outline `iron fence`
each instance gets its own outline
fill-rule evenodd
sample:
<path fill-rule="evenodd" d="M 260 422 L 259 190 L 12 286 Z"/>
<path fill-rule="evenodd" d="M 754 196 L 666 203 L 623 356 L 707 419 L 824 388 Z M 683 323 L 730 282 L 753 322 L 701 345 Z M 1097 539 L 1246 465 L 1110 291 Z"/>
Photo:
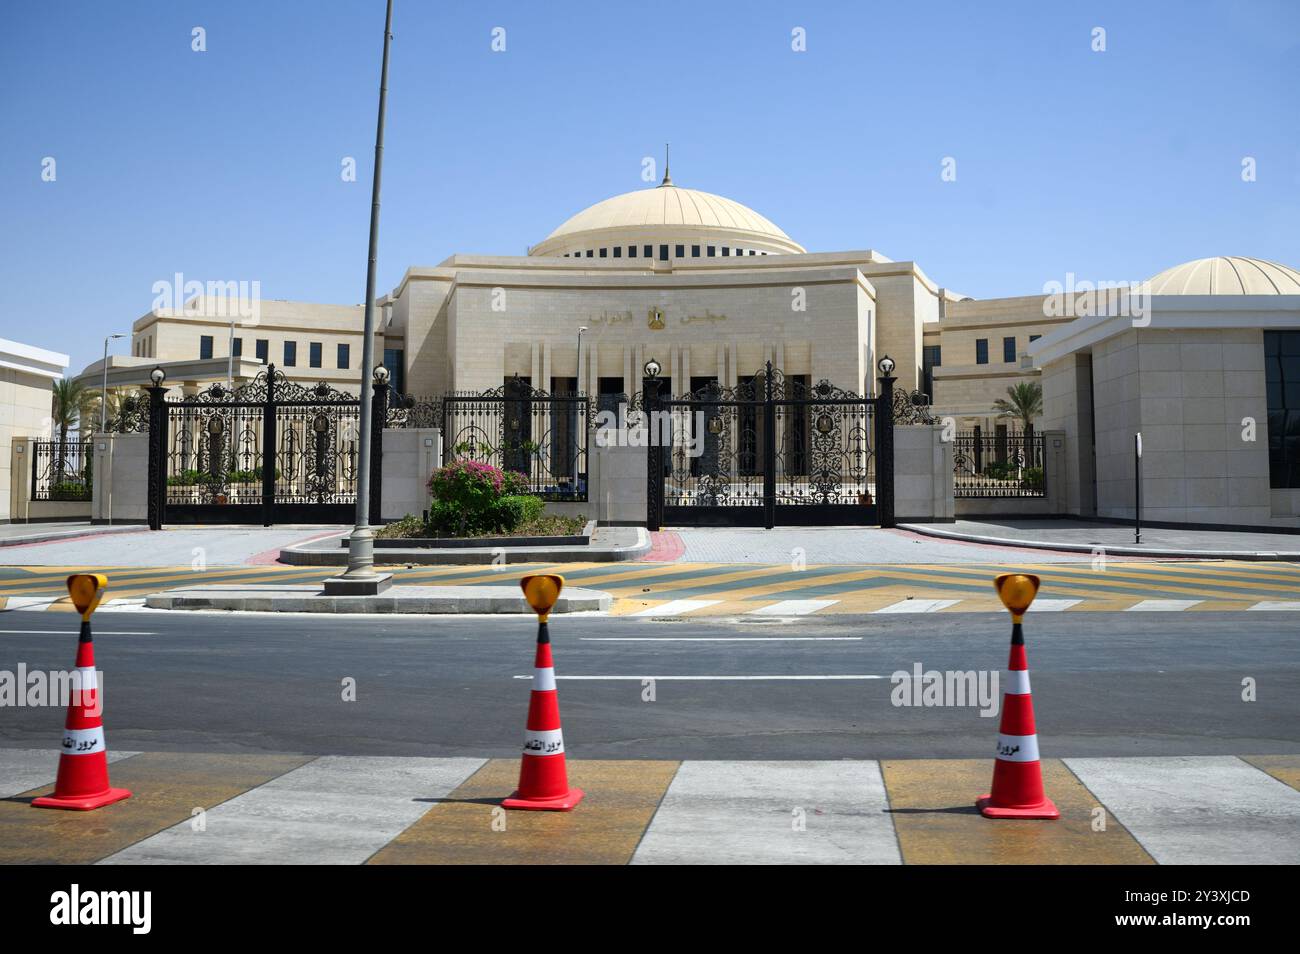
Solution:
<path fill-rule="evenodd" d="M 31 488 L 31 501 L 91 501 L 93 486 L 93 441 L 78 439 L 31 442 L 32 471 Z"/>
<path fill-rule="evenodd" d="M 1043 435 L 1032 432 L 1013 432 L 1002 427 L 989 434 L 977 427 L 971 431 L 958 432 L 954 439 L 953 467 L 954 471 L 954 493 L 956 498 L 991 498 L 1044 497 L 1046 492 L 1045 447 Z"/>
<path fill-rule="evenodd" d="M 399 399 L 388 414 L 388 426 L 425 426 L 436 417 L 441 423 L 444 465 L 456 460 L 474 460 L 524 474 L 528 493 L 549 501 L 586 501 L 588 497 L 588 441 L 595 424 L 594 403 L 583 393 L 550 393 L 531 387 L 528 382 L 515 378 L 498 387 L 481 392 L 447 394 L 437 402 Z"/>

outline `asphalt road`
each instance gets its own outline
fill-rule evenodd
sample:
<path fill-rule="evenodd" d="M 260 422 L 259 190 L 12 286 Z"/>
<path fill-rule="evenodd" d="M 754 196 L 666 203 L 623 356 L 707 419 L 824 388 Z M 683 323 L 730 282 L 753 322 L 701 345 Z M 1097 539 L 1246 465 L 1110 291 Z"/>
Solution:
<path fill-rule="evenodd" d="M 103 612 L 95 617 L 97 663 L 104 676 L 109 749 L 124 750 L 507 757 L 517 754 L 527 707 L 531 668 L 535 622 L 526 618 L 334 618 L 291 616 Z M 1006 615 L 942 613 L 908 617 L 855 616 L 679 621 L 556 617 L 552 629 L 567 749 L 576 758 L 781 759 L 991 757 L 999 720 L 980 716 L 978 707 L 899 707 L 891 704 L 891 674 L 898 670 L 989 670 L 1005 666 L 1009 626 Z M 1300 621 L 1288 613 L 1056 613 L 1034 616 L 1025 627 L 1043 756 L 1195 755 L 1300 753 Z M 0 671 L 68 669 L 75 650 L 76 617 L 66 613 L 4 613 L 0 615 Z M 0 707 L 0 746 L 56 746 L 64 716 L 59 708 Z M 718 679 L 770 675 L 884 677 L 864 679 Z M 1242 702 L 1242 680 L 1255 679 L 1258 702 Z M 643 701 L 642 677 L 656 677 L 654 701 Z M 342 701 L 343 679 L 356 680 L 356 702 Z"/>

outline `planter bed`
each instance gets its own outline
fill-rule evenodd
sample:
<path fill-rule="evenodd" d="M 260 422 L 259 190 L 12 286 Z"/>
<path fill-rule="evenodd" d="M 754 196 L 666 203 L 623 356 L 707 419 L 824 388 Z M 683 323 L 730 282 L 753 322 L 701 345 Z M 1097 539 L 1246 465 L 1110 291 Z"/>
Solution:
<path fill-rule="evenodd" d="M 403 538 L 374 538 L 374 548 L 431 549 L 568 546 L 589 546 L 596 521 L 588 521 L 583 533 L 559 536 L 503 536 L 424 538 L 415 537 Z M 339 542 L 341 547 L 346 548 L 349 542 L 346 537 Z"/>

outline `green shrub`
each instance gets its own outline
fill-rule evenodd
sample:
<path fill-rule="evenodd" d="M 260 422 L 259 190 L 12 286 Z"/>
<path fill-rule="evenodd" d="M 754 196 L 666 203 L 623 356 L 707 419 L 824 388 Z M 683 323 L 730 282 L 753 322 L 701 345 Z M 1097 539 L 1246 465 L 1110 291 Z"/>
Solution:
<path fill-rule="evenodd" d="M 420 517 L 408 514 L 399 520 L 391 522 L 379 528 L 375 532 L 376 538 L 418 538 L 431 536 L 429 529 Z"/>
<path fill-rule="evenodd" d="M 1025 469 L 1022 480 L 1022 486 L 1027 489 L 1041 492 L 1045 486 L 1045 477 L 1043 468 L 1039 467 L 1030 467 Z"/>
<path fill-rule="evenodd" d="M 50 500 L 82 500 L 91 494 L 92 489 L 90 484 L 76 481 L 62 481 L 51 485 L 50 492 Z"/>
<path fill-rule="evenodd" d="M 541 517 L 545 507 L 544 501 L 539 497 L 528 495 L 512 495 L 501 498 L 498 505 L 505 525 L 504 530 L 512 531 L 524 524 L 532 523 Z"/>
<path fill-rule="evenodd" d="M 437 470 L 431 475 L 428 486 L 433 499 L 429 510 L 429 525 L 437 533 L 467 536 L 511 532 L 530 513 L 540 514 L 542 503 L 538 499 L 536 505 L 511 502 L 526 493 L 526 480 L 522 474 L 503 470 L 482 462 L 457 460 Z"/>

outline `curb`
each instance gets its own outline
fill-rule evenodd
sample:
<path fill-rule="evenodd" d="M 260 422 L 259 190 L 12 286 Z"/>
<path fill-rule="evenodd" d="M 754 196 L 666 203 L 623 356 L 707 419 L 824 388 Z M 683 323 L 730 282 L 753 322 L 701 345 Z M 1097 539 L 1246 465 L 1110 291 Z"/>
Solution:
<path fill-rule="evenodd" d="M 1256 561 L 1300 561 L 1300 552 L 1275 551 L 1217 550 L 1203 550 L 1168 548 L 1149 548 L 1137 546 L 1112 546 L 1101 544 L 1080 544 L 1007 538 L 940 530 L 926 525 L 899 523 L 896 528 L 932 537 L 964 542 L 1054 551 L 1091 553 L 1100 548 L 1110 555 L 1160 557 L 1180 557 Z"/>
<path fill-rule="evenodd" d="M 137 525 L 133 524 L 118 527 L 108 526 L 93 526 L 73 531 L 52 531 L 44 533 L 39 532 L 31 536 L 0 539 L 0 548 L 77 539 L 86 537 L 127 533 L 143 532 L 149 529 L 147 525 Z"/>
<path fill-rule="evenodd" d="M 565 549 L 540 547 L 490 548 L 486 547 L 438 549 L 375 547 L 373 556 L 375 565 L 493 564 L 592 562 L 619 562 L 637 560 L 651 550 L 650 536 L 644 528 L 637 527 L 637 543 L 626 547 L 599 547 L 592 545 L 580 545 Z M 325 550 L 292 546 L 280 550 L 279 563 L 303 566 L 347 566 L 348 556 L 345 548 Z"/>
<path fill-rule="evenodd" d="M 392 592 L 403 588 L 395 587 L 384 593 L 370 596 L 325 596 L 314 586 L 292 588 L 273 585 L 224 586 L 215 585 L 153 594 L 144 599 L 146 608 L 168 610 L 205 610 L 347 614 L 413 614 L 534 615 L 517 587 L 497 586 L 467 587 L 422 587 L 423 590 L 454 590 L 459 592 L 426 595 Z M 607 611 L 612 607 L 613 597 L 606 592 L 573 587 L 562 594 L 552 612 L 558 614 Z"/>

